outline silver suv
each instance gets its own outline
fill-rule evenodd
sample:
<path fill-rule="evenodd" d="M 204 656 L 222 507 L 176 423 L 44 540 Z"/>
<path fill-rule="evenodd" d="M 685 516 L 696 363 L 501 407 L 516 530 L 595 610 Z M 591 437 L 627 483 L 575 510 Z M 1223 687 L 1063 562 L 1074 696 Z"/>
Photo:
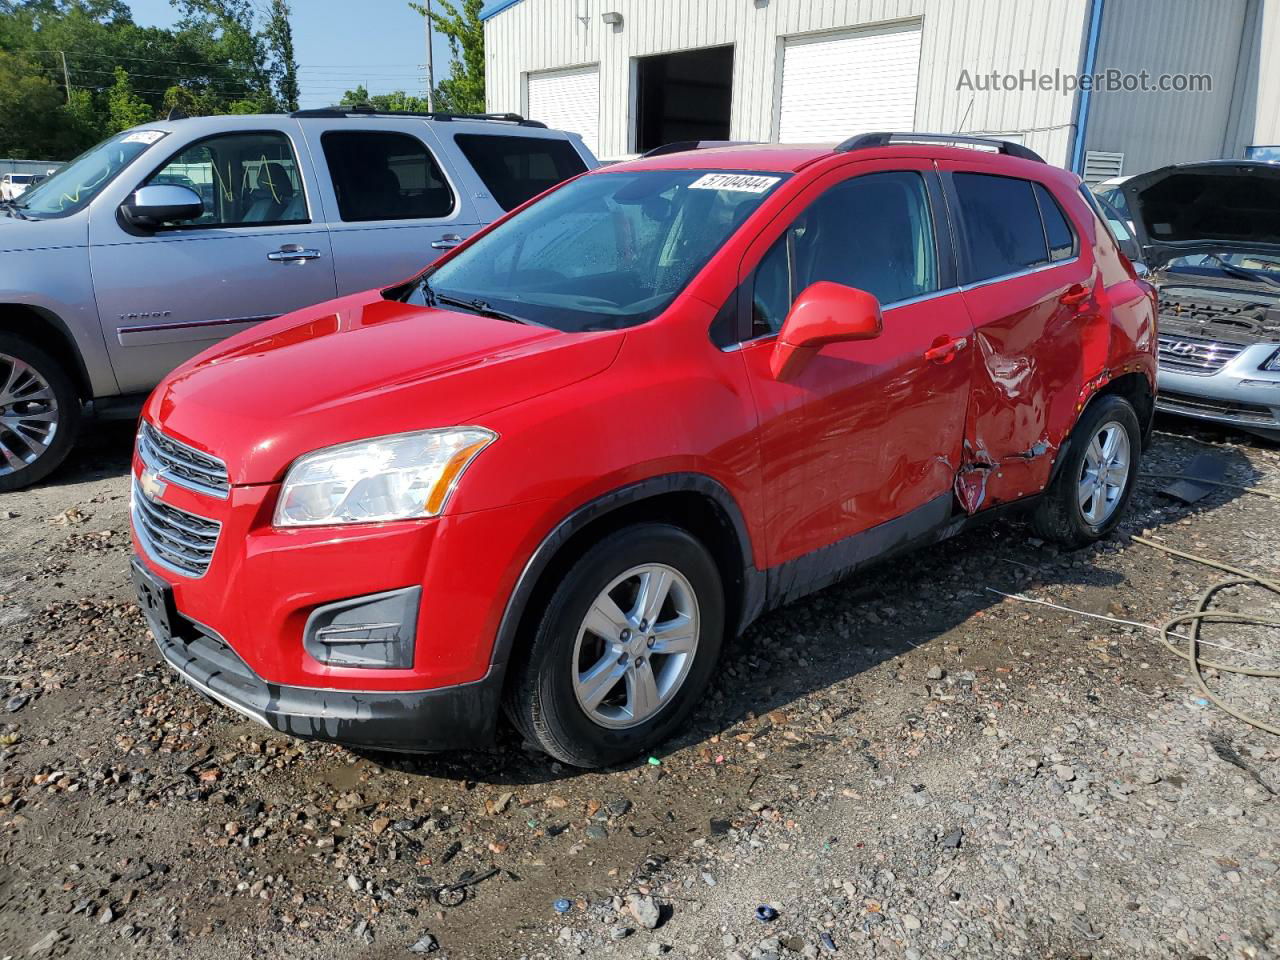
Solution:
<path fill-rule="evenodd" d="M 580 138 L 513 115 L 380 114 L 335 108 L 274 115 L 169 119 L 125 131 L 97 145 L 18 199 L 0 204 L 0 491 L 16 489 L 43 478 L 67 456 L 88 402 L 96 416 L 134 416 L 144 396 L 167 372 L 217 341 L 267 319 L 315 303 L 408 278 L 476 230 L 553 185 L 598 165 Z"/>

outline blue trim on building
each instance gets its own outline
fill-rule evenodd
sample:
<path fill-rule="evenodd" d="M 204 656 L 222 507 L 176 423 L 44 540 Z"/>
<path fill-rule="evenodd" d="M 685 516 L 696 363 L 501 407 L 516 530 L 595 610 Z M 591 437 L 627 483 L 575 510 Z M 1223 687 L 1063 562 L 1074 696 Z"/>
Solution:
<path fill-rule="evenodd" d="M 481 9 L 479 17 L 481 21 L 487 20 L 513 6 L 520 2 L 520 0 L 489 0 Z"/>
<path fill-rule="evenodd" d="M 1071 170 L 1078 175 L 1082 175 L 1090 104 L 1092 91 L 1090 87 L 1085 87 L 1080 93 L 1075 136 L 1071 160 Z M 1089 34 L 1081 72 L 1085 75 L 1092 75 L 1096 69 L 1097 52 L 1099 43 L 1103 9 L 1105 0 L 1091 0 L 1091 4 Z"/>

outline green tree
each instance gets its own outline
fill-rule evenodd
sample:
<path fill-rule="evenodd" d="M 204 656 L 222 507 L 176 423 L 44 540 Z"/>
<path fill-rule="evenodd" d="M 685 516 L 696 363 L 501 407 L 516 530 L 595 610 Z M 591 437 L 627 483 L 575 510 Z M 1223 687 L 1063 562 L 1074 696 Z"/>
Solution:
<path fill-rule="evenodd" d="M 291 25 L 289 20 L 290 10 L 287 0 L 272 0 L 270 16 L 265 30 L 265 34 L 272 58 L 271 70 L 274 82 L 276 98 L 286 111 L 297 111 L 299 98 L 298 69 L 295 57 Z"/>
<path fill-rule="evenodd" d="M 456 4 L 450 0 L 433 0 L 433 8 L 430 14 L 434 29 L 447 37 L 452 55 L 450 74 L 435 87 L 435 105 L 438 110 L 457 113 L 479 113 L 485 111 L 484 50 L 483 22 L 479 19 L 484 0 L 460 0 Z M 428 12 L 423 4 L 409 2 L 410 8 L 425 16 Z M 440 7 L 442 12 L 436 11 L 435 6 Z"/>
<path fill-rule="evenodd" d="M 339 106 L 370 106 L 377 111 L 386 112 L 424 112 L 429 108 L 425 98 L 409 94 L 404 91 L 395 91 L 388 94 L 370 95 L 365 85 L 359 85 L 353 90 L 346 91 L 339 102 Z"/>
<path fill-rule="evenodd" d="M 0 51 L 0 156 L 42 159 L 46 157 L 60 158 L 77 146 L 72 128 L 68 126 L 64 94 L 45 74 L 34 69 L 32 62 Z"/>
<path fill-rule="evenodd" d="M 107 93 L 108 111 L 108 133 L 118 132 L 146 122 L 154 118 L 154 110 L 149 104 L 136 95 L 128 73 L 122 67 L 115 67 L 114 72 L 115 82 Z"/>

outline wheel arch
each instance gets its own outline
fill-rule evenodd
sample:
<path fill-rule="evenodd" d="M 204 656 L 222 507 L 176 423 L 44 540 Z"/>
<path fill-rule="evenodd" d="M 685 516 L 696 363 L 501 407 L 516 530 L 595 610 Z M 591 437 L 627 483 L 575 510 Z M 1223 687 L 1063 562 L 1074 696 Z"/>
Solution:
<path fill-rule="evenodd" d="M 68 370 L 81 399 L 85 401 L 92 399 L 93 393 L 88 370 L 72 335 L 64 321 L 51 311 L 28 304 L 14 303 L 0 303 L 0 331 L 26 340 L 48 353 Z"/>
<path fill-rule="evenodd" d="M 1142 449 L 1146 449 L 1149 445 L 1155 410 L 1155 396 L 1149 378 L 1143 372 L 1130 372 L 1110 379 L 1096 389 L 1082 408 L 1065 441 L 1061 444 L 1054 462 L 1049 480 L 1050 484 L 1056 479 L 1070 452 L 1073 442 L 1077 442 L 1076 427 L 1090 407 L 1106 396 L 1117 396 L 1127 401 L 1134 408 L 1141 430 Z"/>
<path fill-rule="evenodd" d="M 652 477 L 617 489 L 596 498 L 571 512 L 545 537 L 529 559 L 508 598 L 491 655 L 491 670 L 504 671 L 530 636 L 531 619 L 550 596 L 559 577 L 590 544 L 623 527 L 642 522 L 665 522 L 680 527 L 699 539 L 713 555 L 724 582 L 726 594 L 726 628 L 731 637 L 746 627 L 764 607 L 764 576 L 754 568 L 750 539 L 740 507 L 725 487 L 706 474 L 676 473 Z"/>

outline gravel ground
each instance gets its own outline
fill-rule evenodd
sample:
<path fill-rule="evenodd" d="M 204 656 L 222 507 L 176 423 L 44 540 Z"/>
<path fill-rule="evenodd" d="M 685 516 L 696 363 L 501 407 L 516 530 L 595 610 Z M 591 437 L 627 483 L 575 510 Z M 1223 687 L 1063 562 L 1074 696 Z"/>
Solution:
<path fill-rule="evenodd" d="M 1160 481 L 1144 481 L 1121 535 L 1091 550 L 1062 554 L 1005 520 L 825 591 L 766 617 L 730 648 L 713 689 L 684 736 L 648 761 L 593 774 L 564 769 L 509 736 L 492 752 L 398 759 L 285 740 L 203 699 L 161 667 L 127 586 L 127 428 L 101 428 L 50 485 L 0 497 L 0 956 L 27 957 L 379 957 L 521 958 L 1016 957 L 1280 958 L 1280 742 L 1203 703 L 1183 667 L 1148 631 L 999 597 L 990 588 L 1149 625 L 1187 608 L 1220 573 L 1128 541 L 1133 532 L 1263 573 L 1280 571 L 1280 502 L 1224 490 L 1189 508 L 1154 493 Z M 1230 481 L 1280 491 L 1280 452 L 1258 441 L 1163 423 L 1146 467 L 1172 471 L 1206 448 L 1228 459 Z M 1275 681 L 1210 676 L 1211 687 L 1251 713 L 1280 719 Z M 1236 648 L 1213 655 L 1276 664 L 1274 633 L 1214 624 L 1205 636 Z M 1223 606 L 1277 611 L 1276 597 L 1243 587 L 1222 597 Z M 778 917 L 755 920 L 760 904 Z"/>

